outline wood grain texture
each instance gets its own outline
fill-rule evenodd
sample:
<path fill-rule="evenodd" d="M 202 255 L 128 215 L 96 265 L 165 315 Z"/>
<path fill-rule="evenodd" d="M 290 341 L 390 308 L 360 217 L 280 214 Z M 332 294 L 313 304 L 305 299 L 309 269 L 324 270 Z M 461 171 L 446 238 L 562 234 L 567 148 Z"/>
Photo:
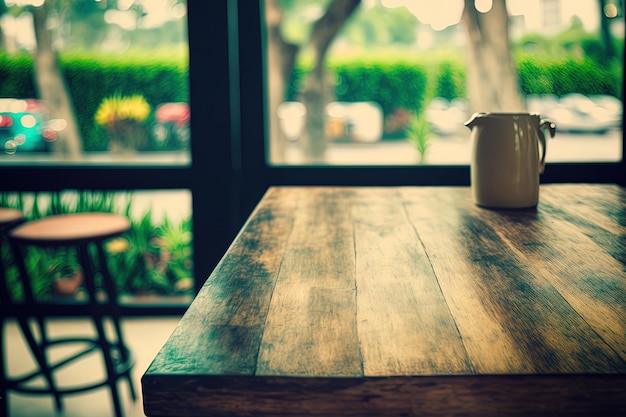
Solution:
<path fill-rule="evenodd" d="M 461 201 L 447 200 L 448 195 L 442 192 L 441 197 L 433 196 L 427 205 L 420 204 L 412 218 L 427 248 L 444 293 L 455 316 L 466 346 L 479 373 L 503 373 L 601 372 L 608 369 L 614 372 L 625 372 L 624 363 L 588 324 L 546 277 L 546 270 L 555 270 L 562 261 L 569 270 L 561 270 L 560 280 L 563 288 L 570 288 L 593 273 L 604 275 L 610 283 L 624 284 L 624 272 L 614 268 L 604 272 L 605 258 L 596 263 L 587 257 L 595 253 L 602 255 L 601 248 L 580 243 L 583 236 L 568 236 L 572 232 L 565 226 L 541 221 L 542 210 L 521 212 L 485 210 L 474 206 L 466 194 Z M 624 314 L 622 310 L 621 323 L 614 330 L 624 329 Z M 579 290 L 573 298 L 590 293 Z M 445 230 L 431 230 L 435 224 Z M 593 298 L 601 305 L 605 305 L 604 300 Z M 406 199 L 411 201 L 411 192 L 406 192 Z M 621 317 L 611 316 L 619 324 Z M 555 274 L 549 276 L 555 282 Z M 572 267 L 577 262 L 580 268 Z"/>
<path fill-rule="evenodd" d="M 280 198 L 284 192 L 274 190 L 266 195 L 205 284 L 173 333 L 147 370 L 146 375 L 155 374 L 182 373 L 191 375 L 220 374 L 252 375 L 256 369 L 258 352 L 266 318 L 285 244 L 294 220 L 295 205 L 290 198 Z"/>
<path fill-rule="evenodd" d="M 265 327 L 257 368 L 257 375 L 280 375 L 341 377 L 363 375 L 356 333 L 356 300 L 353 229 L 349 211 L 343 210 L 342 202 L 350 197 L 350 191 L 301 190 L 291 192 L 291 197 L 296 204 L 297 215 L 286 245 Z"/>
<path fill-rule="evenodd" d="M 357 261 L 358 325 L 363 357 L 364 376 L 468 374 L 473 371 L 453 317 L 446 303 L 419 235 L 414 226 L 409 220 L 399 192 L 394 189 L 369 189 L 360 191 L 353 204 Z"/>
<path fill-rule="evenodd" d="M 272 187 L 266 194 L 143 377 L 144 401 L 147 416 L 476 416 L 622 415 L 626 414 L 626 191 L 614 185 L 542 185 L 539 207 L 532 210 L 487 210 L 473 205 L 469 187 Z"/>

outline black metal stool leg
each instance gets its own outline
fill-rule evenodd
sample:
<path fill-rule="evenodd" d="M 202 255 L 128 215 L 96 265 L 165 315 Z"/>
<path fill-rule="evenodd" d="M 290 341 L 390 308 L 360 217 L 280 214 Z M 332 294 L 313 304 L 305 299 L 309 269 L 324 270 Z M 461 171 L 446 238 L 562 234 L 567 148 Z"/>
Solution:
<path fill-rule="evenodd" d="M 47 347 L 49 344 L 49 340 L 47 331 L 46 320 L 44 317 L 38 316 L 36 319 L 40 337 L 39 341 L 40 353 L 43 359 L 43 363 L 45 363 L 47 368 L 49 363 L 47 355 Z M 55 383 L 54 377 L 51 370 L 46 369 L 46 373 L 49 374 L 49 380 L 51 384 L 51 389 L 55 399 L 56 410 L 60 413 L 63 409 L 61 398 L 61 395 L 58 391 Z"/>
<path fill-rule="evenodd" d="M 42 343 L 37 341 L 31 329 L 30 324 L 28 319 L 24 317 L 18 317 L 18 321 L 23 335 L 28 344 L 35 359 L 49 387 L 50 393 L 54 396 L 56 409 L 60 413 L 63 409 L 63 405 L 61 399 L 61 394 L 57 391 L 55 380 L 46 360 L 45 354 Z"/>
<path fill-rule="evenodd" d="M 100 266 L 100 271 L 103 276 L 104 284 L 108 297 L 107 302 L 110 303 L 111 319 L 115 331 L 115 335 L 117 342 L 117 347 L 120 354 L 122 363 L 127 368 L 125 372 L 132 400 L 135 401 L 137 397 L 131 373 L 132 369 L 131 356 L 124 339 L 120 323 L 120 319 L 121 315 L 119 307 L 117 304 L 117 290 L 114 282 L 110 274 L 106 260 L 106 256 L 102 244 L 97 244 L 98 258 Z"/>
<path fill-rule="evenodd" d="M 95 281 L 95 271 L 89 253 L 89 249 L 87 244 L 78 246 L 78 253 L 81 264 L 83 268 L 85 282 L 92 306 L 94 310 L 92 316 L 93 322 L 97 332 L 98 342 L 101 348 L 106 370 L 107 377 L 107 382 L 110 388 L 115 414 L 118 417 L 123 417 L 117 383 L 117 372 L 112 357 L 112 350 L 113 346 L 110 342 L 104 326 L 104 319 L 105 315 L 98 300 L 97 287 Z M 110 302 L 107 298 L 106 303 Z"/>
<path fill-rule="evenodd" d="M 123 338 L 121 326 L 118 317 L 112 317 L 113 324 L 115 328 L 117 340 L 118 340 L 117 346 L 120 353 L 121 359 L 124 366 L 126 368 L 125 373 L 132 401 L 136 401 L 137 397 L 134 385 L 132 378 L 132 365 L 130 362 L 131 360 L 129 352 Z"/>
<path fill-rule="evenodd" d="M 18 318 L 21 330 L 44 377 L 49 386 L 50 393 L 54 395 L 56 409 L 60 412 L 63 408 L 60 394 L 57 389 L 52 372 L 47 363 L 44 350 L 47 342 L 46 337 L 46 332 L 44 319 L 37 315 L 41 339 L 38 343 L 32 332 L 28 318 L 20 315 Z M 18 268 L 18 273 L 23 277 L 22 282 L 24 288 L 25 306 L 28 308 L 36 308 L 24 259 L 23 249 L 18 244 L 13 244 L 13 252 L 16 258 L 16 264 Z"/>

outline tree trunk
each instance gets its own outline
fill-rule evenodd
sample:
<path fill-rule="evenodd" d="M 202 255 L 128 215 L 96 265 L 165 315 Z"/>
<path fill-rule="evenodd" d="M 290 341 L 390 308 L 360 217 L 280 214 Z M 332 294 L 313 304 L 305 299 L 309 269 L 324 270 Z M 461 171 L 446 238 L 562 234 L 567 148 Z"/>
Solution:
<path fill-rule="evenodd" d="M 48 0 L 40 7 L 33 7 L 33 19 L 37 46 L 34 56 L 35 81 L 40 97 L 44 102 L 48 119 L 63 119 L 66 123 L 65 129 L 59 133 L 58 137 L 54 144 L 54 150 L 70 160 L 76 160 L 80 158 L 81 150 L 81 140 L 73 109 L 72 100 L 59 64 L 58 57 L 53 48 L 51 32 L 46 26 L 50 4 Z"/>
<path fill-rule="evenodd" d="M 326 54 L 331 43 L 343 25 L 360 3 L 360 0 L 333 0 L 324 14 L 315 24 L 309 42 L 309 46 L 313 50 L 315 62 L 313 69 L 304 82 L 304 87 L 302 93 L 302 99 L 307 111 L 305 130 L 305 156 L 309 162 L 323 162 L 326 146 L 324 130 L 325 113 L 324 109 L 326 104 L 334 100 L 334 82 L 326 73 L 324 66 Z"/>
<path fill-rule="evenodd" d="M 599 9 L 600 17 L 600 27 L 601 37 L 605 50 L 605 56 L 608 62 L 609 61 L 615 58 L 616 54 L 615 47 L 613 42 L 613 38 L 610 31 L 610 20 L 605 14 L 604 10 L 606 6 L 606 0 L 598 0 Z"/>
<path fill-rule="evenodd" d="M 294 68 L 296 56 L 299 48 L 295 45 L 286 43 L 280 32 L 280 24 L 282 20 L 282 12 L 275 0 L 265 0 L 265 11 L 267 26 L 267 42 L 268 50 L 267 54 L 268 66 L 268 106 L 269 138 L 270 162 L 279 164 L 285 161 L 286 139 L 280 129 L 278 119 L 278 107 L 285 99 L 286 86 Z"/>
<path fill-rule="evenodd" d="M 483 13 L 477 11 L 474 5 L 474 0 L 465 0 L 465 6 L 462 17 L 462 21 L 466 27 L 468 35 L 467 58 L 467 87 L 470 109 L 474 112 L 524 112 L 525 108 L 519 86 L 517 73 L 509 47 L 508 16 L 505 0 L 493 0 L 493 5 L 490 11 Z"/>

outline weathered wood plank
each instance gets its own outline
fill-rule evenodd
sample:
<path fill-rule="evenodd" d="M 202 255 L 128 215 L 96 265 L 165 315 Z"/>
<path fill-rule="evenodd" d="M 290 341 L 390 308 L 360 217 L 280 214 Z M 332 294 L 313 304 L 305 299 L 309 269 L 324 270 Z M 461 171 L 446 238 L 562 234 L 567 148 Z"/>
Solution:
<path fill-rule="evenodd" d="M 350 198 L 351 191 L 324 189 L 292 189 L 291 198 L 296 200 L 298 214 L 289 237 L 273 295 L 258 360 L 257 375 L 288 375 L 313 377 L 324 376 L 359 376 L 363 374 L 356 332 L 355 260 L 352 221 L 350 211 L 345 209 L 345 200 Z"/>
<path fill-rule="evenodd" d="M 359 190 L 353 204 L 357 261 L 356 270 L 359 337 L 362 351 L 365 376 L 431 375 L 462 374 L 473 373 L 454 321 L 418 235 L 407 217 L 398 191 L 390 188 L 368 189 Z"/>
<path fill-rule="evenodd" d="M 553 214 L 577 226 L 584 233 L 612 256 L 626 266 L 626 215 L 626 199 L 618 186 L 612 185 L 569 184 L 556 186 L 552 185 L 543 186 L 541 192 L 541 203 L 540 208 L 547 214 Z"/>
<path fill-rule="evenodd" d="M 604 356 L 609 356 L 617 369 L 622 372 L 626 371 L 626 338 L 624 334 L 626 327 L 626 267 L 606 252 L 575 225 L 564 219 L 551 215 L 550 221 L 546 221 L 545 204 L 538 208 L 538 213 L 483 211 L 479 212 L 480 217 L 490 224 L 503 242 L 522 259 L 534 276 L 543 278 L 556 288 L 567 302 L 621 358 L 621 365 L 619 359 L 614 357 L 609 349 L 601 349 Z M 590 341 L 599 342 L 595 336 Z M 511 224 L 520 225 L 512 228 Z"/>
<path fill-rule="evenodd" d="M 527 228 L 509 221 L 507 230 L 496 231 L 497 226 L 482 218 L 486 211 L 471 204 L 469 194 L 445 193 L 445 198 L 434 198 L 424 201 L 421 195 L 407 190 L 406 195 L 410 218 L 415 224 L 436 272 L 444 294 L 455 318 L 472 362 L 479 373 L 546 373 L 599 372 L 611 369 L 615 372 L 624 372 L 624 363 L 544 277 L 535 275 L 536 269 L 503 241 L 498 232 L 509 235 L 527 233 Z M 537 261 L 547 264 L 555 260 L 548 257 Z"/>
<path fill-rule="evenodd" d="M 155 358 L 145 374 L 156 378 L 160 374 L 174 373 L 201 374 L 252 374 L 256 368 L 256 358 L 269 305 L 283 253 L 283 248 L 289 235 L 295 212 L 295 204 L 288 198 L 282 198 L 286 190 L 272 189 L 267 193 L 225 255 L 199 292 L 172 335 Z"/>

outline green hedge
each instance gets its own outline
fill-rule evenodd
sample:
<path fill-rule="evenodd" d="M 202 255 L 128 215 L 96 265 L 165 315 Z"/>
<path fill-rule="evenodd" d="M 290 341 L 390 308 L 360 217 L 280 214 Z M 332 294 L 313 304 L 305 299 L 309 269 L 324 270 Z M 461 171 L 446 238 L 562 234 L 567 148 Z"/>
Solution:
<path fill-rule="evenodd" d="M 32 98 L 36 97 L 32 70 L 33 64 L 32 58 L 28 55 L 9 56 L 0 54 L 0 98 Z"/>
<path fill-rule="evenodd" d="M 622 71 L 620 65 L 616 64 L 607 67 L 589 59 L 575 58 L 558 59 L 541 58 L 530 56 L 518 57 L 518 69 L 521 88 L 524 94 L 553 94 L 559 96 L 571 93 L 590 94 L 603 94 L 621 97 Z"/>
<path fill-rule="evenodd" d="M 418 65 L 412 65 L 404 63 L 393 64 L 387 63 L 368 63 L 354 62 L 349 64 L 338 65 L 333 68 L 337 78 L 336 95 L 338 100 L 350 102 L 361 101 L 374 101 L 380 104 L 385 114 L 391 113 L 395 108 L 400 107 L 419 110 L 425 99 L 427 78 L 425 67 Z"/>
<path fill-rule="evenodd" d="M 188 102 L 188 68 L 179 63 L 180 59 L 174 60 L 157 55 L 152 57 L 140 57 L 90 56 L 74 54 L 61 56 L 60 62 L 65 73 L 83 139 L 84 150 L 93 151 L 106 149 L 107 141 L 103 130 L 94 123 L 94 116 L 97 108 L 103 98 L 117 93 L 125 95 L 142 94 L 153 108 L 164 102 Z M 32 57 L 26 55 L 12 56 L 0 55 L 0 97 L 13 97 L 28 98 L 37 97 L 33 83 Z"/>
<path fill-rule="evenodd" d="M 385 115 L 392 113 L 394 109 L 399 107 L 419 111 L 425 102 L 436 96 L 443 97 L 449 100 L 466 96 L 465 79 L 465 67 L 462 59 L 448 57 L 436 61 L 423 59 L 419 62 L 376 63 L 370 62 L 329 63 L 328 69 L 336 74 L 336 98 L 341 101 L 377 101 L 383 108 Z M 524 95 L 533 94 L 553 94 L 560 96 L 571 93 L 612 95 L 621 98 L 622 68 L 618 63 L 607 67 L 589 59 L 577 58 L 565 58 L 557 59 L 524 54 L 516 56 L 520 87 Z M 288 89 L 287 99 L 297 99 L 298 84 L 306 76 L 307 67 L 299 66 L 295 70 Z"/>
<path fill-rule="evenodd" d="M 94 124 L 93 117 L 97 107 L 103 98 L 116 93 L 127 95 L 141 93 L 152 107 L 164 102 L 188 101 L 188 67 L 179 63 L 186 60 L 161 56 L 127 57 L 80 55 L 61 56 L 61 62 L 66 74 L 83 137 L 85 150 L 102 150 L 107 147 L 104 132 Z M 435 96 L 451 99 L 465 96 L 465 68 L 462 58 L 450 55 L 435 57 L 421 56 L 406 60 L 375 59 L 328 63 L 328 69 L 335 74 L 337 100 L 343 101 L 377 101 L 387 116 L 400 107 L 419 112 L 425 103 Z M 558 96 L 570 93 L 605 94 L 621 97 L 622 67 L 618 64 L 607 66 L 588 59 L 542 57 L 524 54 L 516 56 L 520 85 L 524 94 L 554 94 Z M 0 55 L 0 97 L 36 97 L 32 73 L 32 59 L 27 55 L 10 56 Z M 311 65 L 297 65 L 286 93 L 286 100 L 297 99 L 299 85 Z"/>

